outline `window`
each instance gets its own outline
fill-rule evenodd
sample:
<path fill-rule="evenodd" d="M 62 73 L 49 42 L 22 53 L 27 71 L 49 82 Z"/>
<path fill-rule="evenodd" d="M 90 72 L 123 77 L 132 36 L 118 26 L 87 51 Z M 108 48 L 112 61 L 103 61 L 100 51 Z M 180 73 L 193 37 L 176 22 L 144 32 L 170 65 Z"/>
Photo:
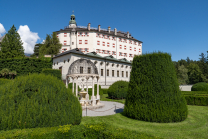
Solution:
<path fill-rule="evenodd" d="M 69 63 L 69 58 L 68 61 Z"/>
<path fill-rule="evenodd" d="M 80 74 L 83 73 L 83 67 L 80 67 Z"/>
<path fill-rule="evenodd" d="M 54 64 L 55 66 L 55 61 Z"/>
<path fill-rule="evenodd" d="M 64 64 L 65 62 L 67 60 L 64 60 Z"/>
<path fill-rule="evenodd" d="M 130 50 L 132 50 L 132 47 L 130 45 Z"/>
<path fill-rule="evenodd" d="M 119 77 L 119 71 L 117 71 L 117 77 Z"/>
<path fill-rule="evenodd" d="M 88 68 L 88 74 L 92 73 L 91 72 L 91 68 L 89 66 Z"/>
<path fill-rule="evenodd" d="M 67 41 L 64 41 L 64 45 L 67 45 L 66 42 Z"/>
<path fill-rule="evenodd" d="M 109 41 L 107 44 L 107 47 L 109 47 Z"/>
<path fill-rule="evenodd" d="M 58 61 L 57 64 L 58 66 Z"/>
<path fill-rule="evenodd" d="M 127 57 L 127 53 L 124 53 L 124 57 Z"/>
<path fill-rule="evenodd" d="M 72 45 L 74 45 L 74 42 L 72 42 Z"/>
<path fill-rule="evenodd" d="M 112 55 L 116 55 L 116 52 L 114 51 L 112 51 Z"/>
<path fill-rule="evenodd" d="M 109 76 L 109 70 L 107 68 L 107 76 Z"/>
<path fill-rule="evenodd" d="M 67 37 L 67 33 L 64 33 L 64 37 Z"/>
<path fill-rule="evenodd" d="M 124 71 L 122 71 L 122 77 L 124 77 Z"/>
<path fill-rule="evenodd" d="M 102 50 L 102 53 L 105 54 L 105 50 Z"/>
<path fill-rule="evenodd" d="M 126 77 L 128 77 L 128 72 L 126 70 Z"/>
<path fill-rule="evenodd" d="M 79 40 L 79 44 L 82 44 L 82 40 Z"/>
<path fill-rule="evenodd" d="M 115 48 L 115 43 L 113 43 L 113 48 Z"/>
<path fill-rule="evenodd" d="M 85 40 L 85 44 L 88 44 L 88 40 Z"/>
<path fill-rule="evenodd" d="M 105 42 L 103 42 L 103 46 L 105 46 Z"/>
<path fill-rule="evenodd" d="M 110 54 L 110 51 L 108 50 L 107 49 L 107 54 L 111 55 Z"/>
<path fill-rule="evenodd" d="M 136 51 L 136 47 L 134 47 L 134 51 Z"/>
<path fill-rule="evenodd" d="M 122 45 L 120 45 L 120 49 L 122 49 Z"/>
<path fill-rule="evenodd" d="M 103 69 L 101 69 L 101 76 L 103 76 Z"/>
<path fill-rule="evenodd" d="M 100 45 L 100 41 L 97 41 L 97 45 Z"/>
<path fill-rule="evenodd" d="M 126 46 L 124 46 L 125 51 L 126 50 Z"/>
<path fill-rule="evenodd" d="M 114 70 L 112 70 L 112 77 L 114 77 Z"/>
<path fill-rule="evenodd" d="M 119 52 L 119 56 L 123 56 L 123 53 L 121 52 Z"/>

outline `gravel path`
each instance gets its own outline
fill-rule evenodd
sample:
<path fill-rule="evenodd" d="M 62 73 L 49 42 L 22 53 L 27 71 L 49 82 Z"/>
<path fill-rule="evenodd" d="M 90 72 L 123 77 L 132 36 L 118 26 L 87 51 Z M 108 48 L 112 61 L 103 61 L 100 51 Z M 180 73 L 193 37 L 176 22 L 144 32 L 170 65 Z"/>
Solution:
<path fill-rule="evenodd" d="M 105 104 L 105 106 L 101 108 L 92 110 L 87 109 L 87 116 L 101 116 L 112 115 L 114 114 L 123 112 L 124 106 L 124 104 L 116 102 L 106 101 L 101 101 L 99 102 Z M 86 109 L 84 108 L 83 107 L 82 116 L 86 116 Z"/>

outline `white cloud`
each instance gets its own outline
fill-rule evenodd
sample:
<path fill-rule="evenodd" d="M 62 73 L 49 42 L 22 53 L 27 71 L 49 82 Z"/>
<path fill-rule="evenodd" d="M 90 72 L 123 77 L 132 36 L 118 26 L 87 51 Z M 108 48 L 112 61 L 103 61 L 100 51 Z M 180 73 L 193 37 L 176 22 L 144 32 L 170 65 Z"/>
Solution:
<path fill-rule="evenodd" d="M 6 33 L 6 31 L 3 25 L 3 24 L 0 23 L 0 37 L 3 36 L 4 33 Z"/>
<path fill-rule="evenodd" d="M 18 30 L 18 32 L 20 36 L 23 43 L 24 51 L 25 49 L 24 53 L 30 53 L 30 54 L 34 53 L 34 47 L 38 39 L 40 39 L 40 36 L 39 38 L 38 33 L 31 32 L 28 26 L 27 25 L 21 26 L 21 24 Z"/>

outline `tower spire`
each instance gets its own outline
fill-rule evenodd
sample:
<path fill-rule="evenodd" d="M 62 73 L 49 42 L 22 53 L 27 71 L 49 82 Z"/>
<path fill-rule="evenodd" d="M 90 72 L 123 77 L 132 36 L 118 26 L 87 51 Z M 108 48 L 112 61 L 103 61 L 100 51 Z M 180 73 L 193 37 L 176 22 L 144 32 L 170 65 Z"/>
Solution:
<path fill-rule="evenodd" d="M 69 22 L 69 27 L 72 28 L 76 27 L 77 25 L 76 21 L 75 20 L 74 10 L 72 11 L 71 20 Z"/>

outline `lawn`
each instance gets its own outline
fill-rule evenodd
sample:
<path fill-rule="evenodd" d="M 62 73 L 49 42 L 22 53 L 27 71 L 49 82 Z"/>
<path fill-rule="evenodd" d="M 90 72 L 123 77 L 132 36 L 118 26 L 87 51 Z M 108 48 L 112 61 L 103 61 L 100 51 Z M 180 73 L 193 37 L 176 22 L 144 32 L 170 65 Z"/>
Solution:
<path fill-rule="evenodd" d="M 114 115 L 109 116 L 95 117 L 83 117 L 81 124 L 90 123 L 95 123 L 104 122 L 112 125 L 118 128 L 124 128 L 140 132 L 159 137 L 170 139 L 207 139 L 208 137 L 208 107 L 206 106 L 192 106 L 188 105 L 188 110 L 189 112 L 188 117 L 185 121 L 177 123 L 154 123 L 141 121 L 128 118 L 119 113 Z"/>

